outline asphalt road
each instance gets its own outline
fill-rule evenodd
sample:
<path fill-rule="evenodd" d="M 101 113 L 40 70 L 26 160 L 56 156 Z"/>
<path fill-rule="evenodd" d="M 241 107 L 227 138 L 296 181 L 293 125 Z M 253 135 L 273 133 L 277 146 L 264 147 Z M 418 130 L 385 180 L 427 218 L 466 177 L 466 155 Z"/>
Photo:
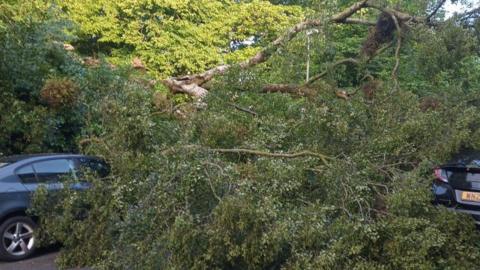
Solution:
<path fill-rule="evenodd" d="M 49 248 L 41 249 L 36 252 L 35 256 L 29 259 L 17 262 L 0 262 L 0 270 L 55 270 L 59 269 L 55 265 L 55 260 L 58 255 L 59 247 L 51 247 Z M 79 270 L 89 270 L 87 269 L 76 269 Z"/>

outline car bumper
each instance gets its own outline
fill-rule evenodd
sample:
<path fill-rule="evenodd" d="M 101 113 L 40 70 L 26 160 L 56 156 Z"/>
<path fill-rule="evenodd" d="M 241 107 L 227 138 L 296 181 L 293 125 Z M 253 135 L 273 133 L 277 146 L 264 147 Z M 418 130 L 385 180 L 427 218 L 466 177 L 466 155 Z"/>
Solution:
<path fill-rule="evenodd" d="M 446 183 L 435 181 L 432 186 L 432 192 L 434 196 L 434 203 L 443 205 L 447 207 L 454 207 L 457 203 L 454 189 L 447 183 Z"/>
<path fill-rule="evenodd" d="M 461 191 L 453 189 L 448 183 L 439 182 L 435 182 L 432 186 L 432 191 L 434 195 L 435 200 L 434 201 L 435 204 L 445 206 L 448 210 L 463 213 L 472 215 L 477 225 L 480 225 L 480 203 L 466 202 L 461 200 L 460 195 L 459 195 Z"/>

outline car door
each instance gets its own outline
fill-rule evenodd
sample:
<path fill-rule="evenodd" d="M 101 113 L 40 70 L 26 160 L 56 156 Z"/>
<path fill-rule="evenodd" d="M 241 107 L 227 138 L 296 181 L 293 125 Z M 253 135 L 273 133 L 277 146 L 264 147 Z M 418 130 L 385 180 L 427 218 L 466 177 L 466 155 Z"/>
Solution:
<path fill-rule="evenodd" d="M 34 192 L 40 185 L 44 185 L 48 190 L 57 190 L 64 187 L 62 183 L 66 178 L 75 178 L 75 174 L 73 162 L 69 159 L 63 158 L 57 159 L 52 159 L 37 161 L 31 164 L 21 168 L 16 174 L 21 178 L 24 185 L 30 192 Z M 31 177 L 28 172 L 33 170 L 35 177 Z"/>
<path fill-rule="evenodd" d="M 4 214 L 17 209 L 25 209 L 28 205 L 30 194 L 26 188 L 21 184 L 17 176 L 13 173 L 14 170 L 7 168 L 4 173 L 0 173 L 0 216 L 3 216 Z M 30 171 L 30 175 L 34 177 L 33 171 Z"/>

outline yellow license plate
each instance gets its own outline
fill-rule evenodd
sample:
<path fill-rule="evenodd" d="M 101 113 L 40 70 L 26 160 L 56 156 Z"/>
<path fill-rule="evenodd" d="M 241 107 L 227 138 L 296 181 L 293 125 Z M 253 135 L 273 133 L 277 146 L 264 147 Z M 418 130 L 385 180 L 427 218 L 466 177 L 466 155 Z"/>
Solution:
<path fill-rule="evenodd" d="M 480 193 L 474 192 L 462 192 L 461 197 L 463 201 L 467 201 L 480 202 Z"/>

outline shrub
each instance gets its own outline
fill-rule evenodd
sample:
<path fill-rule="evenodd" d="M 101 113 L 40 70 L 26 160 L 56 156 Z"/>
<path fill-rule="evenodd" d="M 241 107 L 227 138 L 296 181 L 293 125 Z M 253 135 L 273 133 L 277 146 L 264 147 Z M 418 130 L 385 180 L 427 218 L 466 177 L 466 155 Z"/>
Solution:
<path fill-rule="evenodd" d="M 79 92 L 78 86 L 76 86 L 74 82 L 68 79 L 64 78 L 62 79 L 48 79 L 40 91 L 40 99 L 48 104 L 52 108 L 58 108 L 62 106 L 66 106 L 71 105 L 75 102 L 78 97 Z"/>

